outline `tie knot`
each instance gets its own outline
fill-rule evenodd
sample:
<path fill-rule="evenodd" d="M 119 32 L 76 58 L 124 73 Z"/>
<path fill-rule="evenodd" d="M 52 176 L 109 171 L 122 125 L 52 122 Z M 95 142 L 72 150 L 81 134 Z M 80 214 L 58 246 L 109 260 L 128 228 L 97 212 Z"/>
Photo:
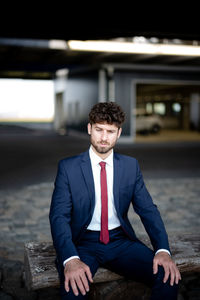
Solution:
<path fill-rule="evenodd" d="M 105 162 L 101 162 L 99 163 L 101 167 L 101 168 L 105 169 L 106 162 L 105 164 Z"/>

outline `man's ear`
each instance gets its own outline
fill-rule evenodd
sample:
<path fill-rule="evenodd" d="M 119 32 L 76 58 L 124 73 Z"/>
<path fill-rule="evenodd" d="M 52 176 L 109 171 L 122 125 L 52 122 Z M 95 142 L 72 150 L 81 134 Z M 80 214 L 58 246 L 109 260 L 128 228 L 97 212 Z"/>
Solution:
<path fill-rule="evenodd" d="M 122 128 L 119 128 L 118 133 L 118 140 L 122 132 Z"/>
<path fill-rule="evenodd" d="M 92 127 L 90 123 L 89 122 L 87 126 L 88 132 L 88 134 L 91 135 L 91 129 Z"/>

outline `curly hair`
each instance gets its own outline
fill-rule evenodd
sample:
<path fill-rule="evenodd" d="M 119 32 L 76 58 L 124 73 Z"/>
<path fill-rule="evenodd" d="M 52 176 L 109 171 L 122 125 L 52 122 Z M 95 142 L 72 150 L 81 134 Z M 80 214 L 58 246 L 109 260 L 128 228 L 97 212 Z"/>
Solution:
<path fill-rule="evenodd" d="M 106 122 L 109 124 L 115 124 L 119 129 L 125 120 L 125 114 L 120 106 L 114 102 L 102 102 L 94 105 L 89 114 L 89 121 L 91 125 L 97 123 L 101 123 Z"/>

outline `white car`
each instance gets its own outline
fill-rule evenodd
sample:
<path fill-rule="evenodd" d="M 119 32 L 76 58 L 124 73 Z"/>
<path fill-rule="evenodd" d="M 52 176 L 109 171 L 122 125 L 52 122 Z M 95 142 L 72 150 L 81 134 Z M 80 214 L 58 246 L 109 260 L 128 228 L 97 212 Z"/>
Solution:
<path fill-rule="evenodd" d="M 156 114 L 142 113 L 137 113 L 135 114 L 136 120 L 136 132 L 146 133 L 149 132 L 154 133 L 158 133 L 161 129 L 163 126 L 163 124 L 160 116 Z"/>

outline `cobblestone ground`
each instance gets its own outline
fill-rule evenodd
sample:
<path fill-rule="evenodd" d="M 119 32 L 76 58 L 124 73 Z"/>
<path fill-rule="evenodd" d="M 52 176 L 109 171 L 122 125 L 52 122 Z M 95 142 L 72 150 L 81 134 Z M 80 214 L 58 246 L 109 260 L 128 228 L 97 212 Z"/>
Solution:
<path fill-rule="evenodd" d="M 39 299 L 58 299 L 58 291 L 55 289 L 51 291 L 46 291 L 28 293 L 24 286 L 23 277 L 23 251 L 24 243 L 30 241 L 47 241 L 51 240 L 50 230 L 48 217 L 49 209 L 53 187 L 53 182 L 47 182 L 36 185 L 31 185 L 19 190 L 11 191 L 0 191 L 0 251 L 0 280 L 1 284 L 0 295 L 0 299 L 21 299 L 26 300 Z M 145 180 L 149 191 L 159 208 L 168 232 L 199 232 L 200 224 L 199 214 L 200 208 L 200 178 L 177 178 L 175 179 L 151 179 Z M 186 299 L 193 300 L 200 299 L 200 280 L 199 275 L 195 274 L 183 279 L 184 285 L 179 296 L 179 300 Z M 132 209 L 130 209 L 129 216 L 132 223 L 138 235 L 143 234 L 144 230 L 138 217 L 134 214 Z"/>

